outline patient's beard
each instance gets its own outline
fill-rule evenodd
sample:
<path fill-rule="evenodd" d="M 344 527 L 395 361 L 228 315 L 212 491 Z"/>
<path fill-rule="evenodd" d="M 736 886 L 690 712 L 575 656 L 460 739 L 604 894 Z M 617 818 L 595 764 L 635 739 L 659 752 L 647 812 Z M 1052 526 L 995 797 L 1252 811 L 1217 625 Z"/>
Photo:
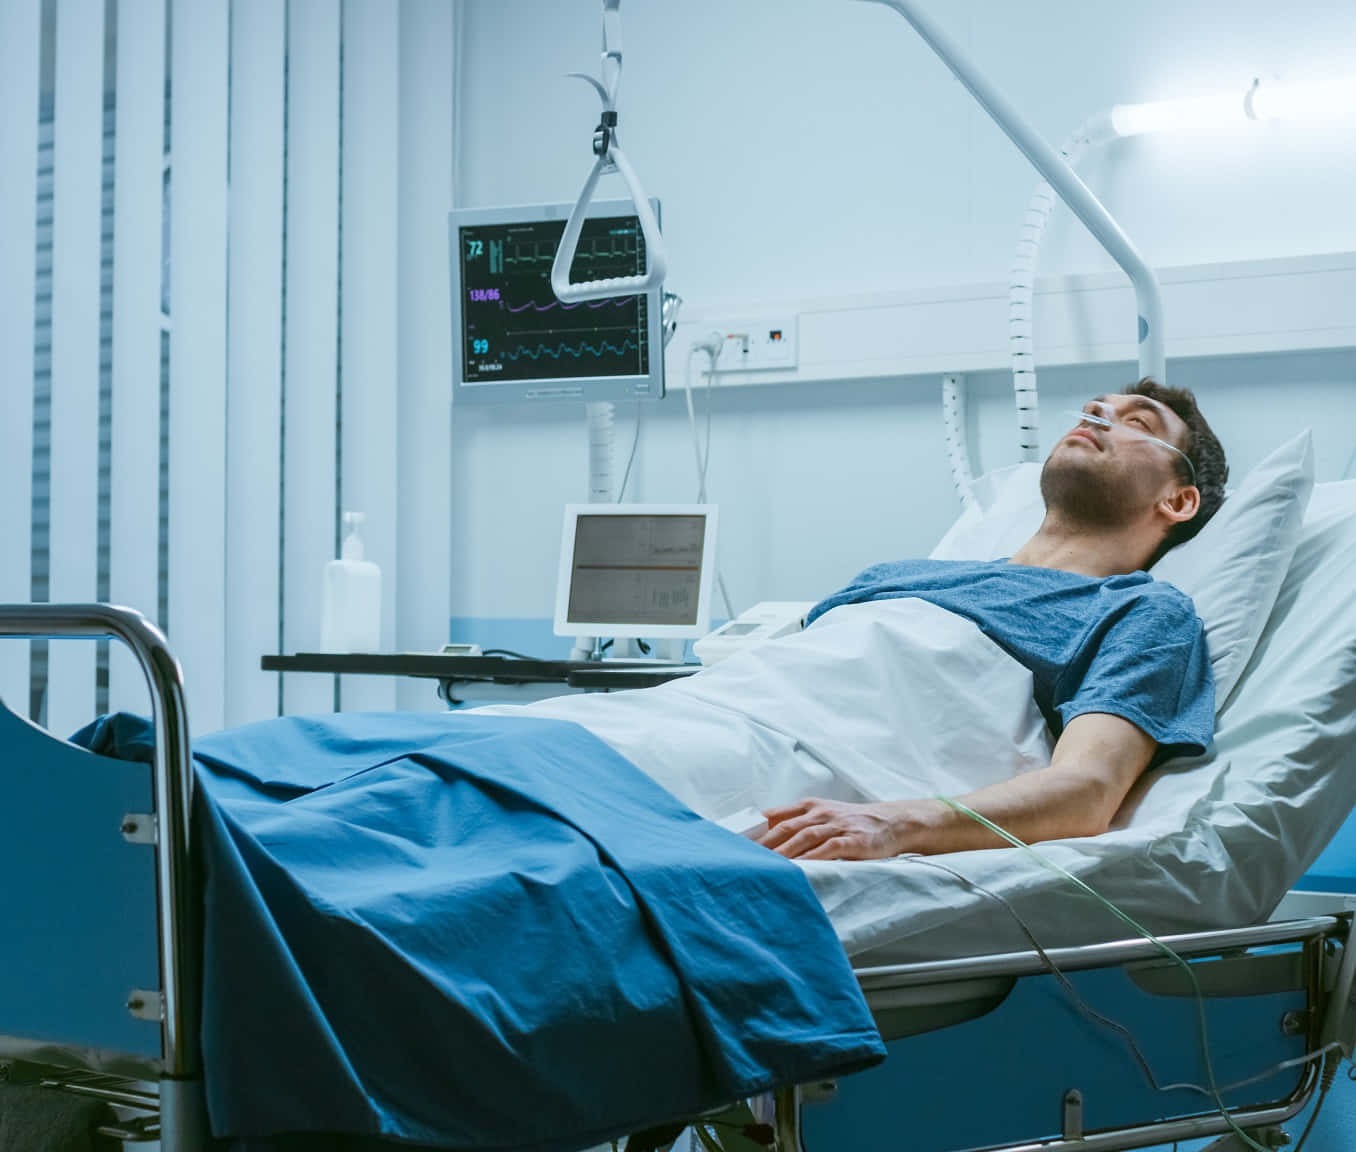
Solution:
<path fill-rule="evenodd" d="M 1066 454 L 1052 454 L 1043 465 L 1040 481 L 1040 489 L 1047 511 L 1057 512 L 1067 522 L 1098 528 L 1117 527 L 1128 519 L 1130 499 L 1125 487 L 1125 478 L 1112 475 L 1110 469 L 1090 467 L 1083 461 Z"/>

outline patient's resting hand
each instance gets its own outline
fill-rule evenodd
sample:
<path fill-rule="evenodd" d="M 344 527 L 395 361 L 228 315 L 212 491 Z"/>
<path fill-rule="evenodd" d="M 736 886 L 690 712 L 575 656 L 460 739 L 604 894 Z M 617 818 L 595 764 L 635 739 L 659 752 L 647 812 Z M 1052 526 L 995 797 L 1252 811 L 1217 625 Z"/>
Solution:
<path fill-rule="evenodd" d="M 926 801 L 854 803 L 812 797 L 767 810 L 768 830 L 756 839 L 758 843 L 792 859 L 821 860 L 861 860 L 886 858 L 915 850 L 910 832 L 926 818 Z"/>

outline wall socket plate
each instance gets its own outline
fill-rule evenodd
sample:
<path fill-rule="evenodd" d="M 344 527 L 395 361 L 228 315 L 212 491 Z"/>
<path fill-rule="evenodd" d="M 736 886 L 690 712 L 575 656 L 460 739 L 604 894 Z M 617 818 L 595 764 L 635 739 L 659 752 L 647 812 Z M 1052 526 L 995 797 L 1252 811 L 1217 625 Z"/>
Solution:
<path fill-rule="evenodd" d="M 715 372 L 722 373 L 796 368 L 798 362 L 797 341 L 797 315 L 792 313 L 766 315 L 710 324 L 714 330 L 725 333 L 724 345 L 715 365 Z"/>

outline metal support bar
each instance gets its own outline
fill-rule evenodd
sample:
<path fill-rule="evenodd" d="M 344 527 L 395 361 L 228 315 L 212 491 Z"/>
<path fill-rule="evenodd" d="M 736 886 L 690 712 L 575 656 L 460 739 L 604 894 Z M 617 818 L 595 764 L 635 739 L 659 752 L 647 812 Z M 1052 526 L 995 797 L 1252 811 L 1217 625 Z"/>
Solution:
<path fill-rule="evenodd" d="M 1214 1136 L 1230 1131 L 1229 1123 L 1219 1113 L 1207 1113 L 1198 1116 L 1083 1134 L 1076 1138 L 1061 1137 L 1004 1145 L 989 1152 L 1126 1152 L 1151 1146 Z M 1284 1101 L 1272 1106 L 1231 1111 L 1234 1122 L 1247 1131 L 1264 1130 L 1283 1123 L 1301 1112 L 1314 1090 L 1319 1073 L 1311 1064 L 1297 1090 Z M 793 1091 L 779 1091 L 776 1095 L 778 1152 L 801 1152 L 799 1116 L 799 1101 Z"/>
<path fill-rule="evenodd" d="M 1354 1059 L 1353 1050 L 1356 1046 L 1356 1021 L 1353 1017 L 1352 998 L 1356 991 L 1356 930 L 1349 926 L 1342 953 L 1342 958 L 1332 990 L 1321 1037 L 1321 1044 L 1340 1043 L 1342 1055 L 1349 1060 Z"/>
<path fill-rule="evenodd" d="M 1045 950 L 1045 957 L 1033 951 L 857 969 L 855 974 L 865 993 L 878 989 L 1001 976 L 1021 976 L 1048 972 L 1050 963 L 1067 972 L 1147 960 L 1161 960 L 1164 954 L 1158 944 L 1142 938 Z M 1209 956 L 1240 949 L 1311 940 L 1330 934 L 1339 927 L 1339 920 L 1329 915 L 1298 920 L 1267 923 L 1242 928 L 1159 937 L 1159 941 L 1184 957 Z"/>
<path fill-rule="evenodd" d="M 103 1087 L 96 1084 L 68 1083 L 59 1078 L 48 1078 L 40 1081 L 41 1087 L 70 1094 L 102 1100 L 112 1104 L 158 1113 L 159 1107 L 159 1095 L 122 1086 L 118 1087 Z"/>
<path fill-rule="evenodd" d="M 168 1076 L 196 1081 L 200 1078 L 201 964 L 200 902 L 190 856 L 190 821 L 193 787 L 189 732 L 182 671 L 161 631 L 133 609 L 100 604 L 36 605 L 0 605 L 0 637 L 116 638 L 130 648 L 146 676 L 151 698 L 155 741 L 153 784 L 159 841 L 156 862 L 159 903 L 159 951 L 164 1011 L 162 1022 L 163 1069 Z"/>
<path fill-rule="evenodd" d="M 885 5 L 900 13 L 1046 180 L 1129 277 L 1135 290 L 1138 311 L 1137 338 L 1139 374 L 1166 383 L 1166 372 L 1161 293 L 1153 271 L 1111 215 L 1058 152 L 1027 123 L 1003 94 L 980 73 L 956 42 L 919 9 L 914 0 L 866 0 Z"/>

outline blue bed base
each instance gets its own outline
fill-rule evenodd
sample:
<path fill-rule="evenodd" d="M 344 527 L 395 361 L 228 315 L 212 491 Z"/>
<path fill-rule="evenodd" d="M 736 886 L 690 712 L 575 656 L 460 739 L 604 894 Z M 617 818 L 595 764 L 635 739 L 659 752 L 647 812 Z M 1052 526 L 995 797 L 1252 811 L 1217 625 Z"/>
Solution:
<path fill-rule="evenodd" d="M 0 805 L 9 825 L 0 842 L 0 925 L 10 945 L 0 950 L 0 1063 L 19 1061 L 50 1085 L 116 1102 L 122 1120 L 109 1131 L 130 1141 L 159 1137 L 164 1152 L 196 1152 L 210 1145 L 201 1097 L 198 971 L 201 910 L 188 831 L 190 780 L 181 678 L 159 632 L 129 610 L 88 606 L 0 606 L 0 635 L 114 636 L 129 643 L 147 671 L 156 711 L 157 759 L 152 766 L 105 759 L 53 737 L 0 705 Z M 885 1064 L 831 1084 L 788 1086 L 776 1094 L 775 1128 L 781 1152 L 909 1148 L 938 1152 L 1042 1146 L 1048 1152 L 1111 1152 L 1223 1132 L 1226 1125 L 1199 1096 L 1153 1091 L 1124 1042 L 1081 1016 L 1038 954 L 1025 953 L 860 971 L 858 976 L 890 1049 Z M 1221 1083 L 1242 1079 L 1318 1046 L 1332 1031 L 1331 1008 L 1346 1006 L 1356 964 L 1344 946 L 1351 916 L 1333 915 L 1175 939 L 1205 988 L 1216 1075 Z M 1048 952 L 1093 1009 L 1130 1026 L 1159 1079 L 1203 1081 L 1194 1000 L 1177 970 L 1142 940 Z M 1319 1068 L 1309 1063 L 1227 1095 L 1239 1123 L 1260 1132 L 1299 1112 L 1314 1090 Z M 1355 822 L 1325 855 L 1325 869 L 1356 845 Z M 1314 886 L 1333 888 L 1326 871 L 1317 871 Z"/>

